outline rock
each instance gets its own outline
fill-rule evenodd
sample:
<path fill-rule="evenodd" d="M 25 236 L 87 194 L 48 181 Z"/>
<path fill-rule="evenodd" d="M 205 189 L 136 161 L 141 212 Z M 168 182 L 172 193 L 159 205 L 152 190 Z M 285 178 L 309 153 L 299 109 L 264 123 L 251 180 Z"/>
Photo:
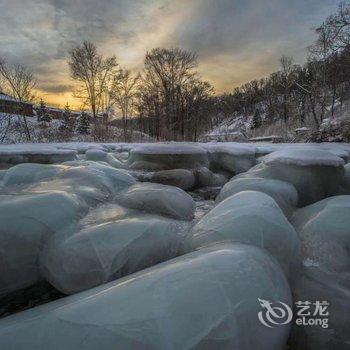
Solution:
<path fill-rule="evenodd" d="M 218 203 L 235 194 L 244 191 L 257 191 L 265 193 L 273 198 L 283 211 L 286 216 L 290 217 L 297 206 L 298 202 L 298 194 L 294 186 L 287 182 L 273 179 L 263 178 L 234 178 L 223 187 L 219 195 L 217 196 L 216 201 Z"/>
<path fill-rule="evenodd" d="M 299 250 L 299 239 L 294 229 L 284 216 L 282 211 L 273 199 L 269 196 L 260 192 L 244 191 L 227 198 L 219 204 L 207 214 L 194 226 L 188 239 L 188 246 L 194 249 L 215 243 L 226 242 L 235 242 L 253 245 L 266 249 L 280 263 L 282 268 L 288 277 L 293 278 L 293 271 L 300 262 L 298 258 Z"/>
<path fill-rule="evenodd" d="M 203 249 L 158 265 L 102 286 L 0 320 L 0 348 L 21 350 L 72 349 L 88 350 L 95 349 L 199 349 L 280 350 L 284 348 L 288 337 L 290 324 L 281 325 L 271 330 L 259 322 L 257 315 L 262 310 L 258 299 L 282 301 L 290 306 L 292 301 L 290 291 L 282 272 L 274 260 L 258 248 L 236 244 Z"/>
<path fill-rule="evenodd" d="M 0 296 L 19 289 L 32 285 L 40 279 L 38 260 L 39 253 L 44 241 L 50 236 L 78 220 L 87 212 L 87 208 L 80 203 L 74 195 L 70 195 L 64 192 L 56 191 L 51 193 L 10 195 L 0 195 Z"/>
<path fill-rule="evenodd" d="M 171 170 L 158 171 L 154 173 L 151 178 L 151 182 L 174 186 L 180 188 L 184 190 L 190 190 L 195 187 L 196 181 L 194 174 L 190 171 L 185 169 L 175 169 Z"/>
<path fill-rule="evenodd" d="M 56 235 L 46 244 L 40 259 L 42 273 L 55 288 L 64 293 L 71 294 L 88 289 L 132 273 L 169 259 L 175 257 L 184 238 L 183 230 L 187 227 L 183 223 L 151 215 L 140 215 L 122 218 L 112 221 L 86 227 L 73 234 L 64 233 L 60 235 Z"/>
<path fill-rule="evenodd" d="M 201 168 L 195 170 L 195 172 L 197 187 L 217 187 L 222 186 L 227 182 L 227 178 L 224 175 L 220 174 L 215 174 L 205 167 L 201 167 Z"/>
<path fill-rule="evenodd" d="M 191 196 L 179 188 L 159 184 L 145 183 L 141 183 L 133 186 L 119 195 L 116 199 L 120 204 L 128 208 L 137 209 L 151 213 L 164 215 L 173 218 L 181 220 L 192 220 L 194 216 L 195 204 Z"/>
<path fill-rule="evenodd" d="M 202 187 L 192 192 L 196 195 L 199 196 L 200 199 L 209 200 L 214 200 L 220 192 L 221 188 L 222 187 Z"/>
<path fill-rule="evenodd" d="M 302 273 L 294 289 L 295 300 L 309 301 L 313 302 L 320 301 L 326 301 L 329 305 L 326 310 L 329 314 L 328 318 L 328 328 L 301 326 L 295 327 L 293 333 L 293 343 L 300 348 L 311 350 L 342 349 L 348 348 L 350 341 L 350 336 L 348 330 L 350 326 L 350 303 L 349 299 L 350 291 L 350 255 L 349 251 L 350 241 L 350 196 L 335 196 L 321 201 L 304 208 L 297 210 L 293 217 L 292 222 L 300 236 L 303 265 Z"/>
<path fill-rule="evenodd" d="M 292 148 L 274 152 L 265 157 L 262 162 L 244 174 L 241 174 L 237 177 L 248 178 L 265 178 L 281 180 L 291 183 L 296 188 L 299 198 L 298 206 L 302 207 L 338 193 L 340 183 L 344 175 L 344 161 L 340 158 L 329 152 L 322 150 L 306 147 L 304 148 Z"/>

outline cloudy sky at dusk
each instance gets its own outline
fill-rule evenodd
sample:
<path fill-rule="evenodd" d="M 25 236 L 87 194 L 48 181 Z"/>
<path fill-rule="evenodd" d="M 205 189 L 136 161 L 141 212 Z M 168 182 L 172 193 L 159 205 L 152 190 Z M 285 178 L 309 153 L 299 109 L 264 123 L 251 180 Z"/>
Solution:
<path fill-rule="evenodd" d="M 38 79 L 39 94 L 49 103 L 63 105 L 67 101 L 73 106 L 78 106 L 72 95 L 73 84 L 70 79 L 66 62 L 68 50 L 75 44 L 87 39 L 95 43 L 101 52 L 107 55 L 115 54 L 120 64 L 136 71 L 141 70 L 144 56 L 146 51 L 155 47 L 179 47 L 197 52 L 199 57 L 199 69 L 202 76 L 213 84 L 217 92 L 228 91 L 239 85 L 252 79 L 264 76 L 277 69 L 279 57 L 284 54 L 293 56 L 298 63 L 303 62 L 306 56 L 306 49 L 314 39 L 313 28 L 322 22 L 327 15 L 336 10 L 337 0 L 146 0 L 0 0 L 0 56 L 5 57 L 8 61 L 21 63 L 31 67 Z"/>

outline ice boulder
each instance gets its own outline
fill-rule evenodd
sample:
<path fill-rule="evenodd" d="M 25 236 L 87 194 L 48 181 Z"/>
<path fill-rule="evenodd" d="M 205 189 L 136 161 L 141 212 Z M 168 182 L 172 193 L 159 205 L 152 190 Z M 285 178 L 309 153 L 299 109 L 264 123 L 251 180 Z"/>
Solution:
<path fill-rule="evenodd" d="M 248 178 L 254 177 L 267 178 L 280 180 L 288 182 L 294 185 L 298 193 L 299 199 L 298 207 L 305 206 L 338 193 L 340 183 L 344 175 L 344 160 L 324 150 L 312 149 L 308 147 L 302 148 L 289 148 L 274 152 L 263 158 L 262 162 L 247 172 L 238 176 Z"/>
<path fill-rule="evenodd" d="M 125 349 L 199 349 L 280 350 L 284 349 L 290 330 L 290 324 L 281 325 L 275 328 L 268 328 L 258 321 L 258 313 L 262 310 L 259 300 L 280 301 L 290 306 L 292 302 L 289 286 L 281 270 L 275 260 L 256 247 L 236 244 L 203 249 L 174 259 L 107 284 L 0 320 L 0 349 L 12 350 L 78 349 L 83 350 L 102 349 L 106 350 Z"/>
<path fill-rule="evenodd" d="M 255 148 L 249 145 L 236 144 L 232 143 L 233 144 L 227 143 L 229 144 L 210 145 L 209 149 L 208 147 L 210 162 L 210 168 L 214 170 L 222 169 L 228 171 L 232 174 L 238 174 L 244 172 L 248 170 L 256 164 L 255 157 Z"/>
<path fill-rule="evenodd" d="M 173 144 L 147 144 L 136 146 L 130 150 L 128 161 L 129 168 L 135 170 L 147 170 L 151 171 L 177 169 L 192 169 L 203 166 L 208 166 L 209 164 L 206 150 L 199 146 L 179 143 L 175 143 Z"/>
<path fill-rule="evenodd" d="M 322 316 L 318 314 L 315 316 L 328 322 L 328 327 L 316 326 L 298 326 L 293 329 L 293 343 L 300 348 L 310 350 L 345 349 L 349 348 L 350 340 L 349 330 L 350 326 L 350 231 L 350 196 L 335 196 L 298 210 L 293 216 L 292 221 L 300 235 L 302 256 L 304 265 L 301 276 L 294 287 L 295 300 L 309 301 L 313 303 L 326 301 L 325 312 L 329 314 Z"/>
<path fill-rule="evenodd" d="M 184 190 L 190 190 L 194 188 L 196 183 L 195 177 L 192 171 L 184 169 L 173 169 L 171 170 L 167 170 L 155 172 L 152 176 L 150 180 L 151 182 L 174 186 L 180 188 Z"/>
<path fill-rule="evenodd" d="M 86 158 L 86 160 L 97 161 L 106 161 L 107 159 L 108 153 L 100 149 L 88 149 L 85 154 Z"/>
<path fill-rule="evenodd" d="M 297 206 L 298 202 L 298 194 L 294 186 L 287 182 L 279 180 L 264 178 L 234 178 L 223 187 L 216 199 L 217 203 L 221 202 L 227 198 L 237 193 L 244 191 L 257 191 L 265 193 L 273 198 L 283 211 L 286 216 L 289 217 Z"/>
<path fill-rule="evenodd" d="M 93 206 L 99 204 L 108 200 L 118 193 L 124 190 L 130 186 L 136 183 L 135 179 L 125 171 L 95 162 L 83 162 L 83 165 L 79 166 L 73 166 L 57 175 L 57 177 L 49 181 L 41 182 L 28 187 L 29 190 L 38 192 L 43 191 L 49 191 L 60 190 L 75 194 L 80 198 L 86 201 L 89 206 Z"/>
<path fill-rule="evenodd" d="M 63 149 L 55 149 L 54 147 L 44 146 L 35 147 L 31 144 L 25 145 L 15 145 L 1 146 L 0 151 L 0 163 L 18 164 L 23 163 L 35 163 L 48 164 L 61 163 L 66 161 L 70 161 L 76 159 L 77 152 L 75 150 Z"/>
<path fill-rule="evenodd" d="M 62 192 L 56 191 L 56 192 L 36 194 L 0 195 L 0 296 L 4 295 L 8 293 L 28 286 L 38 281 L 40 277 L 38 262 L 39 253 L 45 240 L 62 229 L 80 219 L 86 213 L 87 208 L 81 204 L 75 196 Z"/>
<path fill-rule="evenodd" d="M 229 197 L 216 206 L 195 225 L 188 240 L 188 246 L 194 248 L 206 246 L 214 243 L 225 242 L 235 242 L 254 245 L 265 249 L 274 256 L 281 265 L 287 276 L 292 278 L 293 269 L 299 264 L 299 240 L 297 234 L 294 229 L 288 221 L 279 207 L 271 197 L 261 192 L 245 191 Z"/>
<path fill-rule="evenodd" d="M 226 176 L 222 174 L 218 173 L 214 173 L 207 168 L 206 167 L 197 168 L 194 172 L 196 179 L 197 187 L 217 187 L 222 186 L 228 181 Z"/>
<path fill-rule="evenodd" d="M 184 191 L 176 187 L 158 184 L 148 183 L 140 183 L 130 187 L 125 191 L 119 194 L 116 199 L 120 204 L 128 208 L 136 209 L 151 213 L 164 215 L 181 220 L 193 220 L 195 208 L 195 203 L 191 196 Z"/>
<path fill-rule="evenodd" d="M 60 165 L 52 165 L 29 163 L 25 163 L 14 166 L 7 170 L 4 176 L 3 181 L 3 185 L 5 186 L 22 185 L 30 183 L 34 183 L 56 177 L 60 173 L 70 168 L 68 166 Z"/>
<path fill-rule="evenodd" d="M 50 283 L 63 293 L 70 294 L 85 290 L 124 276 L 169 259 L 177 255 L 184 238 L 188 223 L 179 222 L 147 214 L 121 218 L 117 220 L 85 227 L 72 235 L 66 232 L 52 237 L 45 246 L 40 261 L 42 273 Z"/>

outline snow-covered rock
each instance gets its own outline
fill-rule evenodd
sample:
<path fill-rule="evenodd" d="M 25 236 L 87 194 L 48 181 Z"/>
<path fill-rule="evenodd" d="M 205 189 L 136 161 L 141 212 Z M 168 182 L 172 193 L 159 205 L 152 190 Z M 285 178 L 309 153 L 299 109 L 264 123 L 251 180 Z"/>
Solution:
<path fill-rule="evenodd" d="M 46 148 L 44 147 L 40 149 L 39 148 L 25 147 L 26 146 L 21 147 L 1 146 L 0 149 L 0 163 L 20 164 L 21 163 L 37 163 L 48 164 L 61 163 L 67 161 L 73 160 L 76 158 L 77 152 L 74 150 Z"/>
<path fill-rule="evenodd" d="M 194 173 L 196 178 L 197 187 L 213 187 L 222 186 L 227 182 L 227 178 L 222 174 L 216 173 L 218 174 L 212 173 L 209 169 L 205 167 L 203 167 L 196 169 Z"/>
<path fill-rule="evenodd" d="M 273 198 L 283 211 L 286 216 L 289 217 L 297 206 L 298 202 L 298 195 L 296 190 L 294 186 L 290 183 L 284 181 L 272 179 L 264 178 L 234 178 L 223 187 L 220 192 L 216 199 L 217 204 L 218 203 L 235 194 L 244 191 L 259 191 L 265 193 Z"/>
<path fill-rule="evenodd" d="M 202 166 L 208 166 L 209 164 L 206 150 L 199 146 L 182 143 L 172 143 L 170 144 L 152 144 L 135 146 L 131 149 L 128 160 L 129 168 L 135 170 L 147 170 L 151 171 L 177 169 L 193 169 Z"/>
<path fill-rule="evenodd" d="M 182 190 L 176 187 L 150 183 L 139 183 L 129 188 L 124 192 L 117 196 L 116 199 L 120 204 L 128 208 L 136 209 L 151 213 L 164 215 L 181 220 L 190 220 L 194 218 L 195 204 L 191 196 Z"/>
<path fill-rule="evenodd" d="M 190 236 L 188 240 L 188 246 L 194 248 L 201 247 L 220 242 L 236 242 L 254 245 L 265 249 L 271 253 L 278 261 L 288 277 L 292 277 L 293 269 L 298 265 L 299 261 L 298 257 L 299 251 L 299 239 L 294 229 L 288 221 L 279 207 L 271 197 L 261 192 L 244 191 L 227 198 L 219 204 L 201 219 L 193 228 Z"/>
<path fill-rule="evenodd" d="M 102 349 L 106 350 L 125 349 L 199 349 L 280 350 L 284 348 L 288 337 L 290 324 L 281 325 L 273 329 L 266 327 L 259 322 L 257 315 L 262 310 L 258 299 L 282 301 L 291 307 L 291 293 L 282 272 L 274 260 L 258 248 L 236 244 L 203 249 L 158 265 L 116 281 L 0 320 L 0 349 L 32 350 L 57 349 Z"/>
<path fill-rule="evenodd" d="M 245 172 L 256 164 L 255 157 L 255 148 L 249 145 L 235 144 L 229 144 L 222 144 L 212 145 L 208 146 L 208 149 L 210 157 L 210 168 L 214 170 L 222 169 L 228 171 L 233 174 L 237 174 Z"/>
<path fill-rule="evenodd" d="M 298 193 L 299 199 L 298 206 L 304 206 L 318 201 L 322 199 L 338 193 L 340 183 L 344 175 L 344 161 L 340 158 L 326 151 L 307 147 L 303 148 L 293 148 L 292 148 L 274 152 L 265 157 L 262 162 L 247 172 L 238 176 L 244 178 L 265 178 L 281 180 L 293 184 Z"/>
<path fill-rule="evenodd" d="M 157 183 L 174 186 L 180 188 L 184 190 L 190 190 L 194 188 L 196 184 L 196 180 L 194 175 L 192 171 L 185 169 L 174 169 L 170 170 L 167 170 L 155 172 L 152 176 L 150 181 Z"/>
<path fill-rule="evenodd" d="M 95 161 L 106 161 L 108 153 L 100 149 L 88 149 L 85 154 L 86 158 L 86 160 Z"/>
<path fill-rule="evenodd" d="M 0 296 L 8 293 L 28 286 L 38 281 L 40 277 L 38 262 L 39 253 L 44 241 L 50 236 L 73 223 L 82 217 L 88 208 L 81 204 L 75 196 L 64 192 L 54 191 L 52 193 L 0 195 Z"/>
<path fill-rule="evenodd" d="M 169 259 L 177 255 L 188 224 L 151 215 L 128 216 L 114 221 L 100 223 L 83 228 L 76 233 L 64 232 L 51 238 L 45 246 L 41 255 L 40 263 L 42 273 L 50 283 L 63 293 L 70 294 L 85 290 L 124 276 Z M 115 207 L 116 212 L 119 213 L 124 209 Z"/>
<path fill-rule="evenodd" d="M 349 348 L 350 338 L 349 330 L 350 324 L 350 249 L 350 196 L 334 196 L 298 210 L 294 215 L 292 221 L 301 239 L 301 248 L 304 267 L 302 273 L 295 286 L 294 293 L 296 300 L 313 301 L 326 301 L 329 305 L 326 310 L 329 314 L 328 318 L 329 328 L 300 326 L 294 328 L 293 340 L 299 348 L 304 348 L 309 350 L 345 349 Z"/>

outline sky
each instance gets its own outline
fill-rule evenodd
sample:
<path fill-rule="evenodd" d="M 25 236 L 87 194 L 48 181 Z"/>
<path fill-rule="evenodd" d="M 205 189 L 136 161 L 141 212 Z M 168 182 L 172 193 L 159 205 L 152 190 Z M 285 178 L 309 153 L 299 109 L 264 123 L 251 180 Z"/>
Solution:
<path fill-rule="evenodd" d="M 38 96 L 43 98 L 48 104 L 63 106 L 67 101 L 74 108 L 79 108 L 80 102 L 73 97 L 74 82 L 70 79 L 67 59 L 69 50 L 75 45 L 85 40 L 93 41 L 103 55 L 116 55 L 120 65 L 137 72 L 142 70 L 145 53 L 155 47 L 176 47 L 197 52 L 199 59 L 199 71 L 203 78 L 213 85 L 217 93 L 230 92 L 233 88 L 251 80 L 265 76 L 278 69 L 279 59 L 282 55 L 293 56 L 296 63 L 304 63 L 307 53 L 307 48 L 315 39 L 314 29 L 331 13 L 337 10 L 337 0 L 0 0 L 0 57 L 5 57 L 7 61 L 24 64 L 32 69 L 38 80 Z"/>

